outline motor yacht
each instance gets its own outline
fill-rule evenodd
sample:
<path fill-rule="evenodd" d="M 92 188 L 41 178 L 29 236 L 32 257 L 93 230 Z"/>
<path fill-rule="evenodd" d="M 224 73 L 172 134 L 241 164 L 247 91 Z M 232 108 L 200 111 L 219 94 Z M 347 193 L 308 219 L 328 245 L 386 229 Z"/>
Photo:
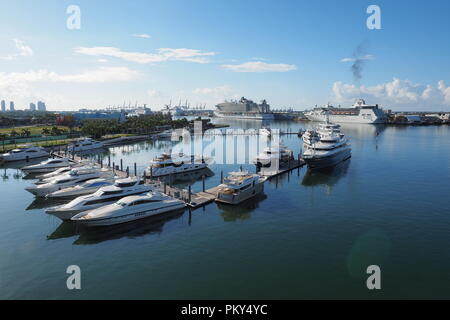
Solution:
<path fill-rule="evenodd" d="M 103 187 L 113 185 L 114 181 L 114 178 L 99 178 L 97 179 L 92 179 L 85 182 L 81 184 L 55 191 L 47 195 L 47 199 L 66 199 L 73 198 L 84 195 L 91 194 L 95 192 L 99 189 Z"/>
<path fill-rule="evenodd" d="M 5 162 L 17 161 L 21 161 L 29 159 L 47 157 L 49 156 L 49 153 L 44 149 L 45 148 L 32 146 L 30 145 L 31 146 L 26 146 L 22 148 L 20 148 L 14 149 L 9 152 L 1 154 L 0 157 L 0 163 Z"/>
<path fill-rule="evenodd" d="M 81 138 L 69 145 L 68 150 L 73 153 L 76 152 L 81 152 L 86 151 L 103 148 L 104 147 L 104 143 L 90 138 Z"/>
<path fill-rule="evenodd" d="M 38 197 L 44 197 L 52 192 L 76 185 L 87 181 L 92 179 L 99 178 L 112 178 L 113 174 L 110 170 L 106 169 L 101 169 L 94 167 L 89 168 L 74 168 L 68 173 L 55 177 L 48 182 L 41 184 L 34 184 L 24 189 L 28 191 Z"/>
<path fill-rule="evenodd" d="M 341 134 L 341 129 L 339 125 L 331 123 L 327 121 L 327 122 L 318 126 L 316 130 L 310 130 L 306 131 L 302 138 L 303 140 L 303 158 L 304 160 L 310 168 L 324 168 L 333 166 L 351 157 L 351 148 L 348 140 L 342 132 Z"/>
<path fill-rule="evenodd" d="M 133 177 L 128 177 L 130 178 L 119 179 L 111 186 L 102 187 L 92 194 L 78 197 L 66 204 L 47 209 L 46 212 L 54 215 L 63 220 L 68 220 L 76 214 L 83 211 L 90 210 L 113 203 L 127 196 L 142 194 L 153 190 L 157 187 L 155 185 L 145 184 L 145 181 L 139 178 Z"/>
<path fill-rule="evenodd" d="M 49 182 L 51 179 L 59 175 L 62 175 L 68 173 L 73 168 L 70 166 L 66 166 L 68 167 L 62 167 L 51 172 L 46 173 L 44 174 L 38 175 L 35 177 L 39 180 L 34 184 L 41 184 L 45 183 L 45 181 Z"/>
<path fill-rule="evenodd" d="M 200 157 L 190 156 L 185 155 L 181 153 L 174 157 L 168 153 L 164 153 L 160 156 L 155 158 L 150 162 L 150 166 L 145 170 L 146 176 L 156 177 L 160 177 L 177 174 L 190 172 L 200 170 L 207 168 L 207 164 Z"/>
<path fill-rule="evenodd" d="M 80 213 L 71 218 L 71 220 L 83 225 L 90 226 L 107 226 L 134 221 L 140 219 L 152 217 L 177 210 L 183 209 L 186 205 L 183 201 L 171 197 L 165 194 L 158 192 L 149 192 L 149 194 L 137 196 L 128 196 L 112 204 L 96 209 Z"/>
<path fill-rule="evenodd" d="M 280 141 L 279 144 L 264 148 L 263 150 L 253 161 L 257 166 L 262 167 L 269 167 L 273 164 L 274 160 L 278 159 L 280 165 L 288 162 L 293 159 L 293 151 L 289 149 Z"/>
<path fill-rule="evenodd" d="M 246 171 L 240 171 L 238 172 L 231 172 L 229 176 L 225 178 L 223 183 L 218 186 L 217 196 L 215 200 L 218 202 L 226 203 L 236 205 L 261 193 L 264 191 L 264 183 L 267 179 L 256 174 L 251 174 Z"/>
<path fill-rule="evenodd" d="M 27 166 L 22 168 L 21 170 L 29 174 L 41 173 L 45 173 L 52 172 L 58 169 L 65 167 L 70 167 L 72 163 L 70 161 L 68 158 L 52 158 L 54 159 L 49 159 L 38 164 L 32 165 Z"/>

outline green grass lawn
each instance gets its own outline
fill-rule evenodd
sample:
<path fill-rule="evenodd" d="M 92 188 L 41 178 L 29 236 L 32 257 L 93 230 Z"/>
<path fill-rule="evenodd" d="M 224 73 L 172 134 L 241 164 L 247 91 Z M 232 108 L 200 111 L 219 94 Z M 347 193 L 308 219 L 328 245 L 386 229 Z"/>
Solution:
<path fill-rule="evenodd" d="M 0 134 L 10 134 L 12 130 L 14 130 L 19 134 L 21 134 L 22 130 L 22 129 L 26 129 L 30 131 L 31 135 L 38 135 L 42 134 L 42 129 L 47 128 L 51 131 L 51 130 L 53 126 L 21 126 L 21 127 L 1 128 L 0 129 Z M 69 128 L 66 126 L 56 126 L 58 129 L 63 130 L 63 129 L 68 131 L 66 132 L 69 132 Z"/>

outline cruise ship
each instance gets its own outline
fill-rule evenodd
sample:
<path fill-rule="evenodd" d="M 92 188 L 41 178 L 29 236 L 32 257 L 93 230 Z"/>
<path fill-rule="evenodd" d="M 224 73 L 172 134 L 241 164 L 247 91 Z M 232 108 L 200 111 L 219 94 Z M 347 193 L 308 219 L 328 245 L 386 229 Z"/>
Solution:
<path fill-rule="evenodd" d="M 316 108 L 310 111 L 304 113 L 307 118 L 312 121 L 326 122 L 328 114 L 330 122 L 337 123 L 361 123 L 370 124 L 385 123 L 389 120 L 386 114 L 378 105 L 369 105 L 362 99 L 358 99 L 354 105 L 350 108 L 336 108 L 330 105 L 320 108 Z"/>
<path fill-rule="evenodd" d="M 234 101 L 221 103 L 216 105 L 215 116 L 223 118 L 245 119 L 258 120 L 270 120 L 274 119 L 274 115 L 270 112 L 270 107 L 264 99 L 260 105 L 250 100 L 243 97 L 238 101 Z"/>

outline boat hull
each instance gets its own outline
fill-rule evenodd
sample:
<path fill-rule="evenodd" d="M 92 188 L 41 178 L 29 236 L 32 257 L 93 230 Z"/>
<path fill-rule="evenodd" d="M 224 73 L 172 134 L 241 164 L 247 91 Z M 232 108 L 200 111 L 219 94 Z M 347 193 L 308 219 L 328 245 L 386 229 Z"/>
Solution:
<path fill-rule="evenodd" d="M 345 161 L 351 157 L 351 150 L 350 148 L 346 148 L 341 151 L 330 156 L 318 156 L 304 157 L 303 160 L 305 161 L 309 168 L 314 169 L 331 167 L 336 165 L 341 162 Z"/>
<path fill-rule="evenodd" d="M 264 182 L 259 182 L 261 183 L 256 184 L 254 188 L 250 188 L 250 189 L 239 192 L 240 193 L 236 195 L 232 194 L 225 194 L 219 191 L 215 200 L 217 202 L 235 205 L 239 204 L 244 201 L 254 197 L 264 191 Z"/>
<path fill-rule="evenodd" d="M 102 227 L 115 225 L 135 221 L 141 219 L 152 217 L 169 212 L 185 208 L 185 204 L 181 202 L 162 208 L 151 209 L 143 211 L 129 213 L 125 215 L 121 216 L 93 219 L 77 219 L 75 220 L 78 224 L 89 227 Z"/>
<path fill-rule="evenodd" d="M 246 120 L 274 120 L 274 115 L 269 113 L 257 113 L 253 114 L 239 113 L 234 114 L 232 113 L 226 113 L 214 112 L 215 116 L 221 118 L 239 119 Z"/>

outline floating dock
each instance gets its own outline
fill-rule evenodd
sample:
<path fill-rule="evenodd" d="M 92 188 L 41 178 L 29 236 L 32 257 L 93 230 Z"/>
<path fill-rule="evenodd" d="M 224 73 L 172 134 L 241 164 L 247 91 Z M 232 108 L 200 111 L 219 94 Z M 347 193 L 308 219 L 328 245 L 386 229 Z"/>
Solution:
<path fill-rule="evenodd" d="M 184 201 L 188 207 L 195 209 L 206 205 L 214 201 L 217 197 L 219 186 L 217 186 L 207 189 L 205 187 L 205 176 L 203 176 L 203 191 L 195 193 L 191 192 L 191 186 L 186 189 L 181 189 L 168 184 L 168 183 L 146 177 L 146 181 L 150 183 L 160 183 L 160 191 L 165 193 L 170 196 Z M 275 177 L 289 172 L 305 165 L 305 163 L 299 156 L 297 160 L 293 159 L 283 166 L 275 170 L 271 170 L 271 168 L 263 168 L 257 173 L 262 177 L 266 177 L 268 180 Z M 97 162 L 100 167 L 109 169 L 113 171 L 115 175 L 121 178 L 125 178 L 131 175 L 128 166 L 125 171 L 123 168 L 122 159 L 120 162 L 120 166 L 113 163 L 111 164 L 110 158 L 108 156 L 108 164 L 104 165 L 102 159 L 98 158 Z M 51 155 L 61 158 L 66 157 L 70 158 L 75 163 L 81 164 L 85 159 L 75 154 L 69 154 L 59 151 L 57 152 L 52 152 Z M 136 175 L 136 164 L 134 164 L 134 175 Z"/>

